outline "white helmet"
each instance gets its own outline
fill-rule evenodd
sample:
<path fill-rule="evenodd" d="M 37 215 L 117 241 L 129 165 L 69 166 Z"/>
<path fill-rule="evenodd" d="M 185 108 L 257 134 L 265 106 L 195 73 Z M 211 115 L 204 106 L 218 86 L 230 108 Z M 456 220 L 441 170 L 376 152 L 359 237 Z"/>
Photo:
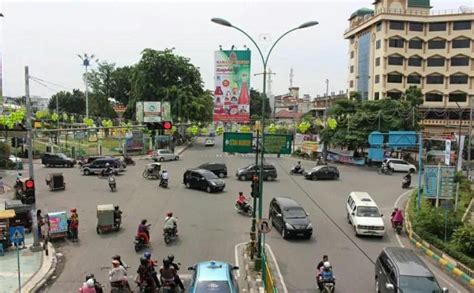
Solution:
<path fill-rule="evenodd" d="M 95 287 L 95 283 L 94 279 L 91 278 L 87 280 L 86 283 L 87 287 L 91 288 Z"/>
<path fill-rule="evenodd" d="M 107 162 L 105 166 L 108 167 L 111 165 L 108 163 Z"/>
<path fill-rule="evenodd" d="M 323 263 L 324 268 L 329 269 L 331 266 L 329 262 L 330 261 L 327 261 Z"/>

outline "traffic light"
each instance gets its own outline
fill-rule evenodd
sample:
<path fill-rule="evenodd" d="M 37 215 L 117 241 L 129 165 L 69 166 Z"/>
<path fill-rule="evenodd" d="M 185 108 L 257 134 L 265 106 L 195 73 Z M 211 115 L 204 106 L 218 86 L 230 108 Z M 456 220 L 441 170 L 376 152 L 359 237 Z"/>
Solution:
<path fill-rule="evenodd" d="M 29 179 L 25 181 L 25 204 L 34 204 L 35 202 L 35 183 L 33 179 Z"/>
<path fill-rule="evenodd" d="M 259 180 L 258 176 L 254 176 L 252 179 L 251 188 L 251 196 L 254 198 L 258 198 L 259 196 Z"/>
<path fill-rule="evenodd" d="M 151 130 L 160 130 L 165 129 L 163 130 L 168 130 L 172 129 L 172 125 L 173 126 L 171 121 L 164 121 L 160 122 L 146 123 L 148 129 Z"/>
<path fill-rule="evenodd" d="M 168 130 L 172 129 L 172 122 L 170 121 L 163 121 L 162 123 L 162 127 L 164 130 Z"/>
<path fill-rule="evenodd" d="M 56 134 L 53 138 L 53 143 L 57 145 L 58 145 L 58 137 Z"/>

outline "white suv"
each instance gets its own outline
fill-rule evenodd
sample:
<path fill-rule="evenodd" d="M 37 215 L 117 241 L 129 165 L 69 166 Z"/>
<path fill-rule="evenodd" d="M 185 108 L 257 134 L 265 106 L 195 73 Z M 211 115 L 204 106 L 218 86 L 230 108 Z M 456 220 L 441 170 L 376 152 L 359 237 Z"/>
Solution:
<path fill-rule="evenodd" d="M 347 200 L 346 207 L 347 217 L 348 221 L 353 227 L 356 236 L 361 235 L 379 236 L 383 237 L 385 233 L 384 221 L 375 202 L 373 200 L 367 192 L 357 192 L 355 191 L 350 193 Z"/>
<path fill-rule="evenodd" d="M 152 156 L 152 159 L 156 162 L 161 161 L 159 162 L 174 160 L 178 160 L 179 158 L 179 156 L 173 153 L 171 150 L 167 149 L 159 149 L 154 152 Z"/>
<path fill-rule="evenodd" d="M 417 169 L 416 169 L 415 165 L 409 163 L 403 160 L 399 159 L 393 159 L 389 158 L 391 159 L 386 159 L 385 158 L 384 163 L 388 164 L 388 165 L 393 171 L 398 172 L 407 172 L 409 171 L 416 172 Z"/>

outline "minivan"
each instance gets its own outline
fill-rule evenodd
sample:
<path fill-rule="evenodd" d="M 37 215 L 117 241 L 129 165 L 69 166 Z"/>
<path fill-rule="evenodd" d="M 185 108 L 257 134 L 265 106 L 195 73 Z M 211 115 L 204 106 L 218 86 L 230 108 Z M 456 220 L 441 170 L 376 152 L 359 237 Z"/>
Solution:
<path fill-rule="evenodd" d="M 310 240 L 313 232 L 313 228 L 307 212 L 303 209 L 299 203 L 292 199 L 287 197 L 276 197 L 271 200 L 269 208 L 269 216 L 272 226 L 279 230 L 283 238 L 286 239 L 292 236 L 300 236 Z"/>
<path fill-rule="evenodd" d="M 383 219 L 383 214 L 380 214 L 378 207 L 368 193 L 352 191 L 348 197 L 346 204 L 347 218 L 349 223 L 353 226 L 356 236 L 361 235 L 379 236 L 383 237 L 385 233 L 385 229 Z"/>
<path fill-rule="evenodd" d="M 100 158 L 93 161 L 92 163 L 83 165 L 81 169 L 84 175 L 99 174 L 105 167 L 106 169 L 106 164 L 109 163 L 114 173 L 116 174 L 123 171 L 123 167 L 121 162 L 119 159 L 108 157 L 110 158 Z"/>
<path fill-rule="evenodd" d="M 223 191 L 225 187 L 225 184 L 223 180 L 218 178 L 215 174 L 210 171 L 203 169 L 189 169 L 184 172 L 183 178 L 183 183 L 188 189 L 191 188 L 205 190 L 209 193 L 219 191 Z"/>
<path fill-rule="evenodd" d="M 388 292 L 392 293 L 411 292 L 426 292 L 435 293 L 448 292 L 448 289 L 444 288 L 441 289 L 434 275 L 416 253 L 410 249 L 399 247 L 385 247 L 380 254 L 375 264 L 375 280 L 376 292 L 384 293 Z"/>
<path fill-rule="evenodd" d="M 252 164 L 248 166 L 243 168 L 238 169 L 236 173 L 236 177 L 240 180 L 243 181 L 252 179 L 253 176 L 258 175 L 259 175 L 260 170 L 260 166 L 256 166 L 255 164 Z M 268 181 L 272 181 L 277 178 L 277 172 L 275 166 L 271 164 L 264 164 L 263 175 L 263 179 Z"/>
<path fill-rule="evenodd" d="M 225 178 L 227 175 L 227 168 L 225 164 L 226 163 L 222 163 L 210 162 L 209 163 L 205 163 L 199 166 L 198 168 L 208 170 L 212 172 L 220 178 Z"/>

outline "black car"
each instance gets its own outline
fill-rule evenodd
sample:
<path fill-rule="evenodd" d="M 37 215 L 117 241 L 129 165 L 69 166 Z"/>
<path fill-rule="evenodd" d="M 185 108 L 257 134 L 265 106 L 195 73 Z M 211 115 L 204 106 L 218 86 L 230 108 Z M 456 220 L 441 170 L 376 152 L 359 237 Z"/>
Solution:
<path fill-rule="evenodd" d="M 306 171 L 304 175 L 306 179 L 315 180 L 326 179 L 330 179 L 337 180 L 340 176 L 339 170 L 334 166 L 329 166 L 326 165 L 322 166 L 317 166 L 307 171 Z"/>
<path fill-rule="evenodd" d="M 209 170 L 220 178 L 223 178 L 227 176 L 227 168 L 225 164 L 224 163 L 220 163 L 210 162 L 211 163 L 206 163 L 199 166 L 198 168 L 201 169 Z"/>
<path fill-rule="evenodd" d="M 274 197 L 270 203 L 269 210 L 269 218 L 272 224 L 281 234 L 285 240 L 291 236 L 301 236 L 307 239 L 311 238 L 313 232 L 313 228 L 309 218 L 309 214 L 293 199 L 285 197 Z"/>
<path fill-rule="evenodd" d="M 252 179 L 252 177 L 259 174 L 260 170 L 260 166 L 256 166 L 255 164 L 252 164 L 248 166 L 243 168 L 238 169 L 236 173 L 236 176 L 238 179 L 243 181 Z M 271 164 L 264 164 L 263 175 L 263 179 L 265 180 L 272 181 L 277 178 L 277 172 L 275 166 Z"/>
<path fill-rule="evenodd" d="M 46 153 L 42 156 L 41 161 L 41 163 L 47 167 L 53 166 L 57 166 L 72 167 L 76 164 L 76 160 L 72 159 L 61 153 L 51 154 L 53 153 Z"/>
<path fill-rule="evenodd" d="M 81 169 L 84 175 L 99 174 L 105 169 L 107 164 L 109 164 L 112 169 L 113 174 L 118 174 L 118 172 L 122 172 L 123 170 L 122 162 L 118 159 L 110 157 L 106 157 L 104 158 L 100 158 L 93 161 L 92 163 L 83 165 Z"/>
<path fill-rule="evenodd" d="M 189 169 L 184 173 L 183 178 L 183 185 L 184 183 L 187 189 L 191 188 L 205 190 L 209 193 L 223 191 L 225 187 L 225 184 L 223 180 L 218 178 L 215 174 L 210 171 L 203 169 Z"/>

